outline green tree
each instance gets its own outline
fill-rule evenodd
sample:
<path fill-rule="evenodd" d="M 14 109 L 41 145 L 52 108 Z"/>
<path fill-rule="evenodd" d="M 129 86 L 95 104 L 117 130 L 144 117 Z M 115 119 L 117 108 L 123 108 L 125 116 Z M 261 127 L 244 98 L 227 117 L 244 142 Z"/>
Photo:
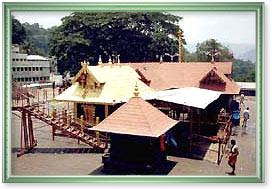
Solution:
<path fill-rule="evenodd" d="M 248 82 L 255 82 L 255 64 L 250 61 L 246 61 L 238 59 L 235 59 L 231 62 L 233 62 L 232 71 L 232 77 L 235 81 Z"/>
<path fill-rule="evenodd" d="M 24 28 L 22 24 L 16 19 L 12 16 L 12 44 L 19 44 L 19 45 L 24 43 L 24 41 L 26 38 L 26 33 Z"/>
<path fill-rule="evenodd" d="M 58 68 L 61 73 L 69 69 L 72 73 L 76 73 L 80 67 L 80 61 L 87 60 L 93 65 L 97 63 L 98 59 L 98 55 L 102 55 L 102 60 L 107 61 L 109 56 L 115 54 L 115 55 L 120 54 L 121 62 L 132 62 L 153 61 L 157 61 L 157 56 L 169 52 L 177 52 L 177 40 L 176 40 L 178 28 L 179 28 L 177 24 L 181 17 L 163 13 L 125 13 L 127 12 L 117 13 L 110 12 L 102 13 L 79 13 L 74 13 L 62 19 L 62 25 L 56 28 L 52 31 L 49 43 L 50 54 L 58 57 Z"/>
<path fill-rule="evenodd" d="M 211 61 L 212 59 L 212 54 L 215 55 L 215 54 L 217 55 L 213 57 L 216 62 L 231 61 L 233 57 L 233 55 L 229 49 L 218 42 L 214 39 L 210 39 L 200 43 L 198 43 L 196 47 L 196 53 L 198 61 L 202 62 Z"/>
<path fill-rule="evenodd" d="M 33 53 L 31 54 L 35 53 L 44 56 L 48 56 L 48 42 L 50 33 L 50 29 L 45 29 L 41 27 L 38 23 L 31 24 L 27 23 L 23 23 L 24 29 L 25 27 L 27 41 L 28 41 L 32 48 L 30 51 Z M 37 48 L 35 49 L 33 49 L 33 48 Z"/>

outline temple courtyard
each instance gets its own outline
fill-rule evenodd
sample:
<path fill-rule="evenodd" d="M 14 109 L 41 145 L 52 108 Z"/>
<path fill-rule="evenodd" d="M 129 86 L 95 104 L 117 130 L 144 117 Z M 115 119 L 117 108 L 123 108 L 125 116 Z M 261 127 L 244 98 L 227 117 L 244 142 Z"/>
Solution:
<path fill-rule="evenodd" d="M 80 175 L 84 176 L 89 175 L 130 175 L 133 173 L 125 172 L 115 172 L 115 171 L 104 173 L 103 168 L 102 157 L 103 153 L 97 153 L 90 149 L 88 145 L 81 142 L 78 145 L 78 141 L 67 136 L 60 135 L 56 136 L 54 142 L 52 139 L 52 128 L 43 122 L 33 118 L 34 134 L 38 144 L 30 153 L 17 157 L 17 151 L 20 146 L 20 128 L 21 124 L 20 113 L 15 111 L 12 115 L 12 175 L 35 175 L 39 176 L 54 175 Z M 167 163 L 161 166 L 159 169 L 152 173 L 154 175 L 161 175 L 178 176 L 193 175 L 210 176 L 215 175 L 220 176 L 229 176 L 225 173 L 231 171 L 231 169 L 227 164 L 227 158 L 223 157 L 221 164 L 217 165 L 215 161 L 217 154 L 207 153 L 203 159 L 194 159 L 176 155 L 171 156 L 167 156 Z M 256 117 L 256 101 L 255 97 L 246 97 L 245 106 L 250 108 L 250 117 L 248 125 L 246 128 L 239 127 L 234 127 L 231 138 L 236 140 L 240 152 L 236 166 L 236 176 L 251 176 L 256 175 L 256 155 L 255 151 Z M 71 109 L 66 102 L 57 102 L 51 101 L 48 106 L 51 112 L 53 106 L 54 107 L 60 110 L 64 106 Z"/>

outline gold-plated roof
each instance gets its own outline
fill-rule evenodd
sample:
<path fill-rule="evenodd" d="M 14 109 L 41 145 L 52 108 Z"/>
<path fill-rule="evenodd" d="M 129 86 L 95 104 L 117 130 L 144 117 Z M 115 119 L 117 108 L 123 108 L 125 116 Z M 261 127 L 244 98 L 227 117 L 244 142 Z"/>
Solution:
<path fill-rule="evenodd" d="M 140 94 L 145 94 L 155 91 L 146 85 L 146 84 L 139 80 L 139 76 L 134 69 L 129 66 L 105 65 L 104 67 L 98 66 L 87 66 L 87 70 L 88 78 L 88 83 L 85 88 L 78 83 L 77 80 L 73 80 L 73 85 L 67 89 L 62 93 L 55 98 L 58 101 L 80 102 L 83 103 L 93 103 L 104 104 L 102 103 L 113 104 L 123 102 L 127 102 L 130 98 L 134 96 L 134 90 L 136 82 L 138 87 Z M 77 74 L 76 79 L 80 79 L 80 74 Z M 81 69 L 78 73 L 84 73 Z"/>

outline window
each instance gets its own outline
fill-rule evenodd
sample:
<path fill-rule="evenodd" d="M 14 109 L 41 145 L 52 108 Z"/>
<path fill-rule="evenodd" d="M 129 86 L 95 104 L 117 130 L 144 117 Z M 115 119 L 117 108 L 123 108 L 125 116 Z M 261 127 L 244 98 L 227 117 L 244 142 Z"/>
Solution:
<path fill-rule="evenodd" d="M 17 67 L 17 71 L 20 71 L 20 69 L 21 68 Z"/>
<path fill-rule="evenodd" d="M 41 80 L 43 80 L 41 76 L 40 79 Z"/>
<path fill-rule="evenodd" d="M 42 67 L 40 67 L 40 71 L 42 71 Z"/>
<path fill-rule="evenodd" d="M 12 60 L 13 61 L 15 61 L 14 57 Z"/>
<path fill-rule="evenodd" d="M 16 61 L 19 61 L 19 59 L 16 59 Z"/>
<path fill-rule="evenodd" d="M 28 81 L 28 78 L 26 78 L 26 81 Z"/>
<path fill-rule="evenodd" d="M 25 81 L 24 78 L 22 78 L 20 79 L 24 82 Z"/>
<path fill-rule="evenodd" d="M 36 67 L 36 71 L 39 71 L 38 67 Z"/>
<path fill-rule="evenodd" d="M 21 67 L 21 71 L 25 70 L 23 68 L 23 67 Z"/>
<path fill-rule="evenodd" d="M 29 71 L 31 71 L 31 67 L 29 67 Z"/>
<path fill-rule="evenodd" d="M 23 59 L 20 59 L 20 61 L 23 61 Z"/>
<path fill-rule="evenodd" d="M 13 69 L 13 73 L 14 72 L 17 70 L 15 68 L 11 68 Z"/>
<path fill-rule="evenodd" d="M 27 68 L 27 67 L 25 67 L 25 71 L 29 70 Z"/>

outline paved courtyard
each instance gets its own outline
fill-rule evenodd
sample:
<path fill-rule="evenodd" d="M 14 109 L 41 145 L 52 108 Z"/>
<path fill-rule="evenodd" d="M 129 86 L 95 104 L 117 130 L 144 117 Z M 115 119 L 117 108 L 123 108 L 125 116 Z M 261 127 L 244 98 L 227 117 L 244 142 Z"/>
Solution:
<path fill-rule="evenodd" d="M 101 171 L 103 165 L 101 161 L 102 154 L 92 152 L 88 145 L 81 143 L 79 145 L 77 140 L 68 137 L 60 136 L 56 136 L 54 142 L 52 139 L 51 128 L 44 123 L 36 119 L 33 119 L 34 131 L 35 137 L 38 141 L 38 145 L 35 150 L 31 153 L 18 157 L 15 152 L 20 145 L 20 118 L 16 115 L 20 115 L 19 111 L 14 113 L 12 116 L 12 145 L 13 149 L 12 160 L 12 175 L 98 175 L 105 174 Z M 238 127 L 234 129 L 234 134 L 231 138 L 235 139 L 237 142 L 240 154 L 239 155 L 236 167 L 237 167 L 236 175 L 241 176 L 256 175 L 255 138 L 255 127 L 256 123 L 255 107 L 256 105 L 255 98 L 249 97 L 245 103 L 250 109 L 250 118 L 248 127 L 244 128 Z M 171 164 L 171 168 L 164 173 L 168 175 L 226 175 L 226 172 L 231 171 L 231 169 L 227 164 L 227 159 L 224 157 L 220 166 L 207 160 L 198 160 L 172 156 L 168 156 L 168 159 Z M 67 106 L 67 103 L 53 103 L 57 108 L 61 109 L 62 106 Z"/>

